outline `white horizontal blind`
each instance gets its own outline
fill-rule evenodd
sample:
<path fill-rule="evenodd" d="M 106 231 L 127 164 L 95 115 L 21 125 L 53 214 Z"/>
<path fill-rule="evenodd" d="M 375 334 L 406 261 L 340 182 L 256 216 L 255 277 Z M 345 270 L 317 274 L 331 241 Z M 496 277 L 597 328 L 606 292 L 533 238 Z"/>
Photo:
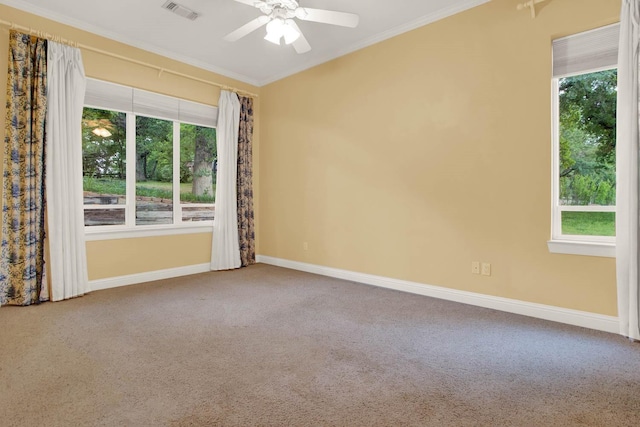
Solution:
<path fill-rule="evenodd" d="M 216 127 L 217 123 L 217 107 L 212 107 L 207 105 L 181 100 L 180 99 L 179 108 L 179 114 L 178 119 L 180 122 L 194 124 L 209 127 Z"/>
<path fill-rule="evenodd" d="M 210 127 L 215 127 L 217 123 L 217 107 L 211 106 L 164 95 L 94 79 L 87 79 L 87 88 L 85 94 L 85 105 L 89 107 L 134 113 L 140 115 Z"/>
<path fill-rule="evenodd" d="M 174 121 L 174 120 L 178 121 L 179 111 L 179 99 L 170 97 L 151 92 L 135 89 L 133 91 L 133 112 L 138 115 L 153 117 Z"/>
<path fill-rule="evenodd" d="M 619 24 L 614 24 L 589 31 L 554 40 L 553 45 L 553 77 L 560 77 L 577 74 L 598 69 L 612 68 L 617 65 L 619 36 Z"/>
<path fill-rule="evenodd" d="M 85 93 L 85 105 L 91 107 L 108 110 L 112 110 L 126 112 L 133 112 L 133 88 L 93 79 L 87 79 L 87 85 Z"/>

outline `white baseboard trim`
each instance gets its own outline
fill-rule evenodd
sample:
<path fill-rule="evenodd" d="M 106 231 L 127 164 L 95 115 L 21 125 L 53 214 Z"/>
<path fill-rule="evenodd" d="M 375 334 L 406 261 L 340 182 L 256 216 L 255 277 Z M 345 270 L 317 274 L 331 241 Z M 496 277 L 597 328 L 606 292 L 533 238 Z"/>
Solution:
<path fill-rule="evenodd" d="M 431 297 L 522 315 L 618 334 L 620 330 L 618 317 L 609 316 L 540 304 L 464 291 L 361 273 L 310 264 L 266 256 L 258 255 L 256 261 L 262 263 L 361 283 Z"/>
<path fill-rule="evenodd" d="M 108 289 L 118 287 L 171 278 L 206 272 L 210 272 L 210 263 L 200 264 L 174 268 L 147 272 L 102 279 L 93 280 L 89 281 L 90 290 L 94 291 Z"/>

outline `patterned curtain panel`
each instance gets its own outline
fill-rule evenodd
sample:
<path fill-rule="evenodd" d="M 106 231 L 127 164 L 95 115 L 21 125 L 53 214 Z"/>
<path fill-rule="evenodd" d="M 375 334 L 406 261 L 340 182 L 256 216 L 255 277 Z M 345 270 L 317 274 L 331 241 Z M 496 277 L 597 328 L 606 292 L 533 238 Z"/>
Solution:
<path fill-rule="evenodd" d="M 30 305 L 48 298 L 48 291 L 43 286 L 45 221 L 44 212 L 44 148 L 46 107 L 47 41 L 11 30 L 10 36 L 7 95 L 3 184 L 3 202 L 1 236 L 0 277 L 0 305 Z"/>
<path fill-rule="evenodd" d="M 255 243 L 254 220 L 253 201 L 252 178 L 252 148 L 253 126 L 253 98 L 239 96 L 241 107 L 238 140 L 237 196 L 238 216 L 238 227 L 241 265 L 246 266 L 255 263 Z"/>

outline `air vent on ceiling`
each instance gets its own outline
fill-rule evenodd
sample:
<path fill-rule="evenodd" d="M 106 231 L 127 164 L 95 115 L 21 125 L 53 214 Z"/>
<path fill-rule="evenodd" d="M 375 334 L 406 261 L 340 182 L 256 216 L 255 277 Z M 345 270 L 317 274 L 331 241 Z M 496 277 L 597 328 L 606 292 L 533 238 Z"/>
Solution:
<path fill-rule="evenodd" d="M 182 17 L 192 20 L 194 20 L 199 17 L 199 13 L 196 12 L 173 1 L 170 0 L 165 2 L 162 6 L 164 8 Z"/>

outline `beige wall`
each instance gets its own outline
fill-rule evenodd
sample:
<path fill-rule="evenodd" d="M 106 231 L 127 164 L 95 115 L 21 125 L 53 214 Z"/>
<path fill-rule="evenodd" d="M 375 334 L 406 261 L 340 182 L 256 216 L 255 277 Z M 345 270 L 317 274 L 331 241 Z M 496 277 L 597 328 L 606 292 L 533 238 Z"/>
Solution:
<path fill-rule="evenodd" d="M 87 254 L 91 279 L 99 279 L 186 266 L 206 263 L 210 262 L 212 237 L 211 233 L 192 234 L 171 236 L 162 236 L 120 240 L 94 241 L 87 242 Z"/>
<path fill-rule="evenodd" d="M 211 259 L 211 233 L 87 242 L 89 276 L 91 280 L 204 263 Z M 89 51 L 83 50 L 83 59 L 87 76 L 216 106 L 220 90 L 213 86 L 165 73 L 160 76 L 156 70 Z M 258 88 L 200 69 L 147 52 L 92 34 L 5 6 L 0 4 L 0 17 L 4 20 L 75 41 L 93 47 L 203 79 L 239 88 L 255 93 L 260 92 Z M 0 29 L 0 70 L 7 70 L 8 40 L 9 29 L 3 25 Z M 256 173 L 258 169 L 260 97 L 254 100 L 255 128 L 254 149 Z M 0 137 L 4 140 L 6 91 L 2 90 L 0 97 Z M 254 183 L 256 202 L 259 198 L 257 175 Z"/>
<path fill-rule="evenodd" d="M 495 0 L 484 5 L 370 47 L 262 88 L 260 175 L 260 254 L 491 295 L 616 316 L 615 263 L 613 259 L 548 253 L 546 242 L 550 237 L 551 139 L 551 39 L 618 21 L 621 0 L 550 0 L 538 6 L 539 16 L 533 21 L 527 11 L 516 12 L 517 0 Z M 470 264 L 474 260 L 492 263 L 492 277 L 471 275 Z"/>

